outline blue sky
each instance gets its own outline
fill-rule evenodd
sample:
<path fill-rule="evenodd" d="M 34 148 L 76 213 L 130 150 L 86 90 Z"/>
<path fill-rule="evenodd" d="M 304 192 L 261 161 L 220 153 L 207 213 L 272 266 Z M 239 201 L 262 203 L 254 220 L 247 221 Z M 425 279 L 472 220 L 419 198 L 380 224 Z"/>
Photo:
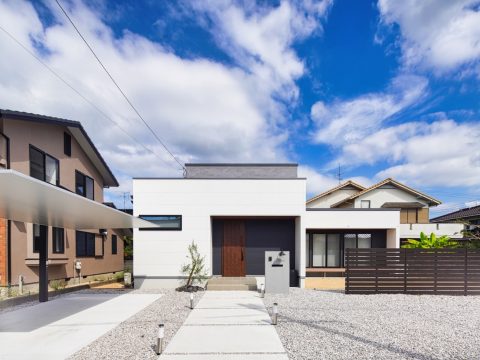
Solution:
<path fill-rule="evenodd" d="M 103 0 L 61 0 L 63 5 L 142 114 L 182 162 L 299 162 L 301 175 L 307 176 L 310 196 L 335 185 L 338 163 L 344 180 L 352 178 L 367 186 L 391 176 L 444 201 L 433 213 L 441 214 L 480 200 L 480 2 L 471 0 L 445 1 L 350 1 L 340 0 L 268 1 L 234 0 L 120 2 Z M 123 192 L 131 191 L 131 176 L 181 176 L 178 167 L 138 120 L 106 77 L 53 1 L 0 1 L 0 24 L 33 51 L 106 114 L 107 119 L 66 87 L 1 32 L 0 82 L 2 107 L 74 119 L 82 122 L 121 181 L 121 188 L 110 191 L 108 197 L 123 207 Z M 112 126 L 112 120 L 122 127 Z"/>

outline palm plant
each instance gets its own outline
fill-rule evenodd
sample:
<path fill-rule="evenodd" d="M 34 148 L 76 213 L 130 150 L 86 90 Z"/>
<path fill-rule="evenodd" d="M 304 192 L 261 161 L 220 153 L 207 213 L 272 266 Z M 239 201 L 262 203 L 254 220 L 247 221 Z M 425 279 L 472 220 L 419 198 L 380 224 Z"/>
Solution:
<path fill-rule="evenodd" d="M 415 239 L 408 239 L 406 244 L 401 247 L 406 248 L 418 248 L 423 249 L 446 248 L 456 248 L 460 245 L 455 241 L 451 241 L 449 237 L 444 235 L 438 237 L 432 232 L 429 237 L 425 233 L 421 232 L 419 240 Z"/>

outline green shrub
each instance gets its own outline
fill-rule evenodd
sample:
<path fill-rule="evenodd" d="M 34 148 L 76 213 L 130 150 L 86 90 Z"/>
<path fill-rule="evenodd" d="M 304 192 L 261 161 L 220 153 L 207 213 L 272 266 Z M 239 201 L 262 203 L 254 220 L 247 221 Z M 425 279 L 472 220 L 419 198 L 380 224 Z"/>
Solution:
<path fill-rule="evenodd" d="M 121 271 L 117 273 L 116 273 L 114 277 L 117 281 L 125 279 L 124 278 L 124 273 L 125 272 Z"/>
<path fill-rule="evenodd" d="M 63 289 L 65 288 L 67 284 L 65 280 L 61 279 L 57 280 L 52 280 L 49 282 L 49 286 L 53 289 L 57 291 L 58 290 Z"/>

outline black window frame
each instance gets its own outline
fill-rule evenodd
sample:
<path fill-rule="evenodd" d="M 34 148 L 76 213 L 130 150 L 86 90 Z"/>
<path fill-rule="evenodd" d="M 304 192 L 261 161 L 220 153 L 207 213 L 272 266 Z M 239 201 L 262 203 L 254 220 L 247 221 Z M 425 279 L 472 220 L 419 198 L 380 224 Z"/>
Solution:
<path fill-rule="evenodd" d="M 64 254 L 65 252 L 65 232 L 64 228 L 52 227 L 52 253 L 59 254 Z M 61 243 L 61 249 L 57 249 L 56 235 L 61 234 L 61 240 L 60 245 Z"/>
<path fill-rule="evenodd" d="M 146 228 L 139 228 L 140 231 L 182 231 L 183 225 L 183 219 L 182 215 L 159 215 L 145 214 L 141 214 L 143 215 L 139 215 L 139 218 L 155 223 L 155 222 L 148 218 L 151 217 L 174 217 L 178 218 L 179 223 L 178 227 L 166 227 Z"/>
<path fill-rule="evenodd" d="M 117 235 L 113 234 L 111 235 L 112 249 L 112 255 L 117 255 L 118 253 L 118 239 Z"/>
<path fill-rule="evenodd" d="M 4 138 L 6 142 L 6 169 L 10 169 L 10 139 L 5 134 L 0 132 L 0 136 Z"/>
<path fill-rule="evenodd" d="M 55 186 L 59 186 L 60 184 L 60 164 L 59 160 L 55 157 L 46 152 L 31 144 L 29 144 L 29 175 L 34 178 Z M 33 150 L 38 152 L 42 155 L 43 165 L 42 163 L 43 169 L 43 178 L 39 178 L 32 175 L 32 162 L 31 151 Z M 55 184 L 49 183 L 46 179 L 47 172 L 46 165 L 46 157 L 48 157 L 52 159 L 56 162 L 57 168 L 56 179 Z"/>
<path fill-rule="evenodd" d="M 75 245 L 76 251 L 76 257 L 78 258 L 97 257 L 95 253 L 96 247 L 96 235 L 97 234 L 88 232 L 80 231 L 77 230 L 75 234 L 76 246 Z M 83 240 L 84 242 L 83 246 L 79 246 L 79 239 Z M 93 240 L 93 246 L 89 246 L 88 242 L 89 240 Z M 93 253 L 89 253 L 89 251 L 93 248 Z M 79 251 L 79 249 L 81 250 L 83 251 Z"/>
<path fill-rule="evenodd" d="M 48 241 L 48 226 L 37 224 L 31 224 L 33 225 L 32 230 L 32 250 L 34 254 L 38 254 L 39 253 L 39 249 L 37 247 L 37 250 L 35 244 L 36 246 L 37 239 L 41 239 L 42 235 L 42 228 L 45 228 L 45 233 L 46 241 Z M 38 226 L 39 228 L 40 234 L 38 238 L 35 235 L 35 226 Z"/>
<path fill-rule="evenodd" d="M 355 230 L 353 231 L 334 232 L 322 231 L 312 231 L 307 233 L 307 241 L 309 242 L 308 263 L 308 268 L 340 268 L 345 267 L 345 234 L 351 234 L 355 235 L 355 248 L 359 249 L 358 248 L 358 234 L 370 234 L 370 249 L 373 241 L 374 233 L 371 231 L 361 231 Z M 325 240 L 325 266 L 313 266 L 313 234 L 322 234 L 326 235 Z M 328 264 L 328 236 L 333 234 L 340 235 L 340 242 L 339 246 L 340 262 L 339 266 L 332 266 Z"/>
<path fill-rule="evenodd" d="M 72 149 L 71 146 L 72 142 L 72 138 L 71 135 L 66 132 L 64 132 L 64 155 L 71 157 L 72 153 Z"/>
<path fill-rule="evenodd" d="M 91 177 L 78 170 L 75 170 L 75 192 L 76 194 L 84 197 L 91 200 L 95 200 L 95 180 Z M 83 185 L 83 193 L 78 192 L 77 181 L 77 175 L 82 176 L 83 182 L 82 187 Z M 92 182 L 92 196 L 91 198 L 87 196 L 87 179 L 91 180 Z"/>

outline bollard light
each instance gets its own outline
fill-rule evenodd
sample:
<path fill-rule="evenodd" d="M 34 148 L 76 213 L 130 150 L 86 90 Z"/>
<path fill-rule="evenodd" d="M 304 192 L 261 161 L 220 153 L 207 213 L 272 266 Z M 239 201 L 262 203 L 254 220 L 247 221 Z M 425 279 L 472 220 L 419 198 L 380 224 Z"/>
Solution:
<path fill-rule="evenodd" d="M 275 325 L 277 325 L 278 309 L 278 305 L 279 304 L 275 303 L 274 302 L 272 311 L 273 313 L 272 320 L 272 324 Z"/>
<path fill-rule="evenodd" d="M 157 346 L 156 351 L 157 355 L 160 355 L 163 351 L 163 347 L 164 335 L 164 325 L 162 322 L 159 326 L 157 342 Z"/>
<path fill-rule="evenodd" d="M 264 298 L 265 296 L 265 286 L 262 282 L 261 287 L 261 297 Z"/>
<path fill-rule="evenodd" d="M 193 293 L 190 293 L 190 309 L 193 309 L 194 307 L 194 297 Z"/>

